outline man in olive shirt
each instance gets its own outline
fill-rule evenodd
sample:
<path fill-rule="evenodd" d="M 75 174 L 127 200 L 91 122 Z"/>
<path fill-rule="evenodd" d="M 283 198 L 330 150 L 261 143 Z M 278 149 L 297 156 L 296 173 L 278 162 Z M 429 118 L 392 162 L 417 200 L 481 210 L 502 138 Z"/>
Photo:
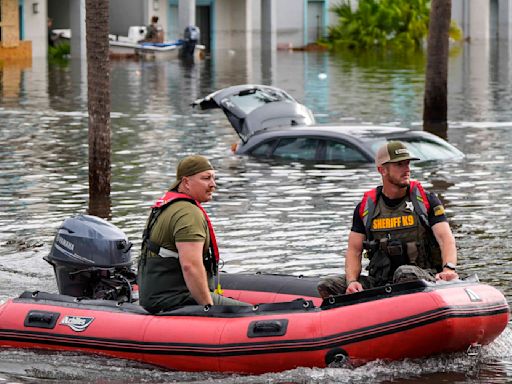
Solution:
<path fill-rule="evenodd" d="M 201 204 L 211 200 L 216 187 L 214 170 L 207 158 L 197 155 L 184 157 L 178 164 L 176 180 L 165 195 L 154 204 L 144 232 L 141 256 L 139 262 L 139 286 L 140 304 L 150 312 L 154 313 L 185 305 L 250 305 L 214 293 L 214 277 L 217 273 L 219 257 L 214 231 L 209 218 Z"/>

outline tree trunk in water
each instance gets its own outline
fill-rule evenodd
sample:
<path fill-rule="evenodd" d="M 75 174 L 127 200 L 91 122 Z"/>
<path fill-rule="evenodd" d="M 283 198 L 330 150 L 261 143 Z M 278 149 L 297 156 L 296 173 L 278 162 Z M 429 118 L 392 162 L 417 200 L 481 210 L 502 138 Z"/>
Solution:
<path fill-rule="evenodd" d="M 88 100 L 89 125 L 88 129 L 89 137 L 89 214 L 105 218 L 110 217 L 111 207 L 110 197 L 111 185 L 111 128 L 110 113 L 111 105 L 109 47 L 109 0 L 86 0 L 86 36 L 87 58 Z"/>
<path fill-rule="evenodd" d="M 424 130 L 435 134 L 443 138 L 447 138 L 447 89 L 448 67 L 449 34 L 449 30 L 451 19 L 451 0 L 432 0 L 430 13 L 428 43 L 427 50 L 427 62 L 424 99 L 423 124 Z"/>

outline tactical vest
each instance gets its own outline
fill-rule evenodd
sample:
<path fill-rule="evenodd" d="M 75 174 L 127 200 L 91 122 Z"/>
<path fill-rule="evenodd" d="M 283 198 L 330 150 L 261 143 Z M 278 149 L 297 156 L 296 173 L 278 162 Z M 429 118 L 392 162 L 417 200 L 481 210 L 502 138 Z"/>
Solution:
<path fill-rule="evenodd" d="M 148 256 L 148 252 L 150 251 L 158 255 L 163 251 L 167 253 L 174 253 L 176 252 L 164 248 L 150 240 L 151 231 L 158 218 L 163 211 L 173 203 L 177 201 L 187 201 L 197 206 L 202 211 L 207 223 L 210 239 L 209 252 L 205 255 L 203 255 L 203 262 L 205 269 L 213 275 L 217 275 L 217 268 L 220 257 L 215 234 L 212 224 L 207 213 L 199 202 L 195 200 L 188 195 L 169 190 L 165 195 L 160 198 L 153 206 L 149 217 L 147 226 L 143 233 L 141 256 L 139 263 L 143 263 Z"/>
<path fill-rule="evenodd" d="M 392 281 L 393 274 L 399 266 L 408 264 L 415 265 L 425 269 L 440 271 L 442 262 L 439 247 L 428 222 L 428 212 L 430 208 L 426 194 L 419 182 L 411 181 L 408 194 L 398 206 L 389 208 L 381 197 L 382 187 L 366 192 L 361 203 L 359 212 L 365 226 L 366 236 L 363 246 L 370 260 L 368 267 L 369 275 L 377 279 L 379 284 L 385 284 Z"/>

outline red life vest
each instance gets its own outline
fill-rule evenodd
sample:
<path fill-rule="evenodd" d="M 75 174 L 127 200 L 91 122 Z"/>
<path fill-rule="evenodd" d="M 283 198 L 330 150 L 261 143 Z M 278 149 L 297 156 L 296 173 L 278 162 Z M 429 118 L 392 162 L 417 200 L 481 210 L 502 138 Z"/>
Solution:
<path fill-rule="evenodd" d="M 379 235 L 374 238 L 372 222 L 379 213 L 377 213 L 382 186 L 365 192 L 359 208 L 359 215 L 364 224 L 366 237 L 362 244 L 367 253 L 370 263 L 367 268 L 370 276 L 374 277 L 381 285 L 391 281 L 395 270 L 398 266 L 411 263 L 422 268 L 441 270 L 442 261 L 440 248 L 432 231 L 428 218 L 430 207 L 427 195 L 420 183 L 416 181 L 410 181 L 408 200 L 412 203 L 414 212 L 425 231 L 425 239 L 421 229 L 417 229 L 416 232 L 402 232 L 395 237 L 386 239 Z M 414 236 L 422 238 L 414 240 Z M 415 245 L 410 248 L 411 243 Z"/>
<path fill-rule="evenodd" d="M 422 221 L 423 225 L 430 227 L 428 223 L 428 213 L 430 209 L 430 205 L 426 194 L 421 184 L 417 181 L 411 179 L 409 189 L 409 196 Z M 367 234 L 367 239 L 371 220 L 376 207 L 378 190 L 379 189 L 375 188 L 366 192 L 365 192 L 359 208 L 359 215 L 364 223 Z"/>
<path fill-rule="evenodd" d="M 173 191 L 168 191 L 159 199 L 156 202 L 152 207 L 153 210 L 157 210 L 162 211 L 171 204 L 176 201 L 181 200 L 185 200 L 190 202 L 196 205 L 202 212 L 206 220 L 209 232 L 211 249 L 214 256 L 216 264 L 218 264 L 220 257 L 215 234 L 213 226 L 209 217 L 207 213 L 200 203 L 189 195 Z M 149 233 L 148 236 L 149 239 Z"/>

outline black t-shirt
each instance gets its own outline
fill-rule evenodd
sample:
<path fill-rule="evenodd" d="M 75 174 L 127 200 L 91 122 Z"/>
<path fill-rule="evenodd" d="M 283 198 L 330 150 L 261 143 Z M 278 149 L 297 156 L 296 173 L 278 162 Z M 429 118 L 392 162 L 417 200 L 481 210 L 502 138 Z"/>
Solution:
<path fill-rule="evenodd" d="M 428 213 L 428 220 L 431 227 L 436 224 L 440 222 L 448 221 L 443 208 L 441 211 L 436 207 L 443 207 L 441 202 L 435 193 L 431 192 L 426 192 L 427 198 L 430 205 L 430 209 Z M 359 214 L 361 202 L 356 206 L 354 211 L 351 231 L 363 234 L 366 234 L 365 226 L 362 219 Z M 391 207 L 395 207 L 399 205 L 406 197 L 401 198 L 397 199 L 390 199 L 386 197 L 382 192 L 379 197 L 380 198 L 384 199 L 385 204 Z M 439 213 L 442 211 L 444 213 Z"/>

